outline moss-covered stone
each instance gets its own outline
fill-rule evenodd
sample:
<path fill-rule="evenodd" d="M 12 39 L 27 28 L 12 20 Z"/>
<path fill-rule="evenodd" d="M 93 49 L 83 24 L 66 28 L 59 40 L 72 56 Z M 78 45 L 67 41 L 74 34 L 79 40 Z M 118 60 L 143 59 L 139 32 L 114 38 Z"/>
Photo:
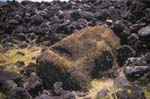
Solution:
<path fill-rule="evenodd" d="M 115 56 L 113 52 L 115 48 L 119 45 L 119 39 L 113 32 L 110 28 L 103 26 L 97 26 L 93 27 L 87 27 L 83 29 L 78 32 L 71 35 L 67 37 L 53 45 L 48 48 L 47 50 L 43 51 L 37 61 L 37 73 L 43 80 L 44 84 L 46 88 L 51 87 L 52 87 L 53 83 L 57 81 L 62 81 L 64 84 L 64 88 L 69 89 L 82 90 L 86 91 L 89 89 L 90 85 L 90 81 L 91 75 L 95 74 L 97 72 L 95 71 L 106 70 L 112 68 L 113 65 L 115 65 Z"/>
<path fill-rule="evenodd" d="M 30 63 L 30 62 L 34 62 L 35 64 L 35 59 L 33 59 L 33 57 L 37 57 L 40 53 L 41 49 L 40 51 L 41 48 L 37 46 L 34 45 L 34 46 L 22 49 L 14 47 L 5 52 L 0 52 L 0 62 L 1 60 L 0 66 L 4 67 L 6 70 L 10 71 L 14 71 L 18 72 L 23 68 L 16 68 L 14 69 L 10 66 L 16 63 L 18 61 L 23 61 L 25 64 L 26 65 Z M 23 56 L 16 53 L 19 52 L 24 53 L 24 54 Z M 1 47 L 0 47 L 1 50 L 3 48 Z"/>

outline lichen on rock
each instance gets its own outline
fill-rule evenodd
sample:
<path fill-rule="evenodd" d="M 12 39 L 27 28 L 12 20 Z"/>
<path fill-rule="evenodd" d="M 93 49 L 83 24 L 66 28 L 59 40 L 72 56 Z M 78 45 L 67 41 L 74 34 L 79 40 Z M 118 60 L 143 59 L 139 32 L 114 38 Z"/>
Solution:
<path fill-rule="evenodd" d="M 93 27 L 87 27 L 69 36 L 49 47 L 47 50 L 43 51 L 37 60 L 37 74 L 41 77 L 46 88 L 52 87 L 53 83 L 58 82 L 56 81 L 61 81 L 65 83 L 64 88 L 66 89 L 70 89 L 86 91 L 90 88 L 90 81 L 93 76 L 104 70 L 106 70 L 110 69 L 116 64 L 114 52 L 114 49 L 119 46 L 119 38 L 115 35 L 111 29 L 105 26 L 97 26 Z"/>

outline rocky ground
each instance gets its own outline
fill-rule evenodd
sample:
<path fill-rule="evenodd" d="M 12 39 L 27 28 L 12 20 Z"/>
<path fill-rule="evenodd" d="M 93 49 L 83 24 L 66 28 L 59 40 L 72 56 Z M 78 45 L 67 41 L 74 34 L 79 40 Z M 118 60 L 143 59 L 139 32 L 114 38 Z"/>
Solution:
<path fill-rule="evenodd" d="M 24 1 L 20 3 L 16 2 L 0 2 L 0 93 L 0 99 L 135 99 L 149 99 L 150 97 L 150 43 L 150 0 L 80 0 L 82 1 L 75 0 L 71 0 L 68 2 L 62 2 L 58 1 L 52 2 L 36 2 Z M 98 26 L 105 26 L 112 29 L 112 33 L 107 31 L 110 29 L 102 30 L 93 29 L 85 30 L 89 26 L 93 27 Z M 86 81 L 92 87 L 88 87 L 88 91 L 76 86 L 82 82 Z M 114 48 L 113 43 L 118 42 L 121 44 L 117 44 Z M 101 32 L 100 39 L 97 33 Z M 46 69 L 40 67 L 44 65 Z M 75 48 L 81 49 L 76 51 Z M 114 33 L 115 36 L 110 37 Z M 96 46 L 96 50 L 92 49 Z M 46 71 L 50 70 L 50 74 Z M 116 35 L 118 39 L 114 38 Z M 89 35 L 88 33 L 94 33 Z M 97 53 L 98 50 L 101 53 Z M 71 87 L 71 85 L 76 87 Z"/>

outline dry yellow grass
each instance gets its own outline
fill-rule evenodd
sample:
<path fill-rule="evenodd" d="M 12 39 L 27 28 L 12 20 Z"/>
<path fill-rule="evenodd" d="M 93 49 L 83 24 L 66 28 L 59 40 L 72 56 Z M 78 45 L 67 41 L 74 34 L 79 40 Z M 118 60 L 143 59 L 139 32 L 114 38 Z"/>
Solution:
<path fill-rule="evenodd" d="M 26 65 L 30 62 L 35 62 L 36 60 L 31 58 L 36 57 L 40 54 L 41 48 L 37 46 L 31 46 L 33 47 L 23 48 L 25 49 L 15 48 L 17 47 L 12 48 L 5 53 L 0 52 L 0 61 L 4 61 L 4 63 L 0 64 L 0 66 L 3 66 L 7 69 L 5 70 L 13 71 L 11 70 L 16 71 L 20 70 L 18 69 L 12 69 L 10 65 L 11 65 L 17 62 L 18 61 L 24 61 L 25 65 Z M 18 53 L 16 52 L 21 52 L 25 54 L 24 56 L 16 54 Z"/>
<path fill-rule="evenodd" d="M 103 79 L 105 80 L 99 79 L 94 79 L 94 81 L 93 79 L 91 83 L 93 88 L 90 90 L 90 92 L 89 96 L 93 98 L 91 99 L 102 99 L 101 97 L 97 97 L 97 94 L 101 89 L 106 88 L 109 90 L 108 94 L 109 95 L 104 98 L 103 99 L 113 99 L 112 94 L 118 91 L 119 89 L 120 91 L 120 89 L 113 86 L 113 80 L 111 79 Z"/>
<path fill-rule="evenodd" d="M 6 99 L 6 96 L 2 93 L 0 91 L 0 99 Z"/>

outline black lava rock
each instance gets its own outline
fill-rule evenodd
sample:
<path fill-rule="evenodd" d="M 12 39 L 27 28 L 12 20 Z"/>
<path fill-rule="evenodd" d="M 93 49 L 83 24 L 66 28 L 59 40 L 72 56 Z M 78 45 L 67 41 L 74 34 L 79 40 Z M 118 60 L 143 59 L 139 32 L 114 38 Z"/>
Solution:
<path fill-rule="evenodd" d="M 136 53 L 134 49 L 127 45 L 122 45 L 124 46 L 120 46 L 117 50 L 118 54 L 117 57 L 117 61 L 119 66 L 123 66 L 125 63 L 126 59 L 130 57 L 134 57 Z"/>
<path fill-rule="evenodd" d="M 12 88 L 7 94 L 8 98 L 7 96 L 7 99 L 29 99 L 31 97 L 29 93 L 24 89 L 20 87 L 15 87 L 17 88 Z"/>
<path fill-rule="evenodd" d="M 24 88 L 33 96 L 38 95 L 38 94 L 42 89 L 42 80 L 34 73 L 32 73 L 30 77 L 26 80 L 24 84 Z"/>

